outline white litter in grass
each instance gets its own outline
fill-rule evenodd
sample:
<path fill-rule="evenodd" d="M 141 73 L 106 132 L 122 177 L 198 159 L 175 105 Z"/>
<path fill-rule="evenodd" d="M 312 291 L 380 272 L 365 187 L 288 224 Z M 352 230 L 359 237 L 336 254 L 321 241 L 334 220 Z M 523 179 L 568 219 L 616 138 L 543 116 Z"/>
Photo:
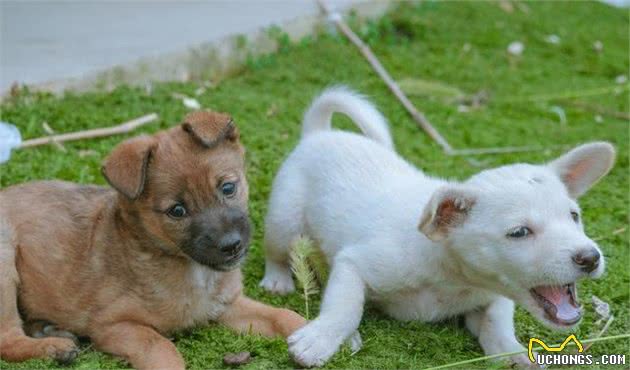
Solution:
<path fill-rule="evenodd" d="M 0 163 L 6 162 L 10 157 L 12 149 L 18 148 L 22 142 L 21 135 L 17 127 L 9 123 L 0 121 Z"/>
<path fill-rule="evenodd" d="M 519 41 L 514 41 L 508 45 L 507 51 L 512 55 L 516 56 L 520 56 L 523 52 L 525 47 L 523 43 Z"/>
<path fill-rule="evenodd" d="M 555 113 L 558 117 L 561 124 L 566 124 L 567 121 L 565 112 L 563 108 L 559 106 L 552 106 L 550 109 L 551 112 Z"/>
<path fill-rule="evenodd" d="M 597 116 L 596 114 L 594 118 L 596 123 L 601 123 L 603 122 L 603 118 L 602 116 L 598 114 Z"/>
<path fill-rule="evenodd" d="M 598 297 L 594 295 L 592 295 L 592 303 L 593 307 L 598 319 L 597 321 L 599 322 L 607 320 L 610 316 L 611 315 L 610 311 L 610 307 L 608 303 L 602 300 Z"/>
<path fill-rule="evenodd" d="M 201 109 L 201 105 L 196 99 L 188 97 L 184 97 L 182 100 L 183 103 L 187 108 L 197 110 Z"/>
<path fill-rule="evenodd" d="M 175 92 L 170 95 L 175 99 L 181 100 L 184 106 L 190 109 L 197 110 L 201 109 L 201 104 L 194 98 L 192 98 L 184 94 L 177 92 Z"/>
<path fill-rule="evenodd" d="M 602 42 L 600 40 L 596 40 L 593 44 L 593 49 L 597 52 L 599 53 L 603 51 L 604 46 Z"/>
<path fill-rule="evenodd" d="M 627 76 L 625 75 L 618 75 L 617 77 L 616 75 L 615 82 L 618 84 L 625 84 L 628 80 Z"/>
<path fill-rule="evenodd" d="M 560 42 L 560 38 L 558 35 L 554 34 L 549 34 L 551 35 L 546 36 L 545 40 L 547 43 L 554 44 L 559 44 Z"/>

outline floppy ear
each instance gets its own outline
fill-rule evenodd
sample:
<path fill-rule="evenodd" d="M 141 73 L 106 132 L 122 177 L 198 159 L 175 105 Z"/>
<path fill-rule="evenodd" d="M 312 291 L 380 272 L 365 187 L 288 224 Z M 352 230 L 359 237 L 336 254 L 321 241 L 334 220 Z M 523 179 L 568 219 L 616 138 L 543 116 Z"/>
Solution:
<path fill-rule="evenodd" d="M 614 148 L 610 143 L 604 142 L 595 142 L 579 146 L 551 162 L 548 165 L 560 178 L 565 185 L 571 197 L 576 198 L 585 193 L 592 185 L 609 172 L 613 165 L 615 156 L 615 152 Z"/>
<path fill-rule="evenodd" d="M 466 219 L 469 213 L 476 201 L 476 193 L 471 189 L 461 186 L 447 185 L 435 191 L 428 203 L 425 207 L 420 220 L 419 229 L 428 238 L 433 241 L 439 241 L 444 239 L 452 229 L 462 224 Z"/>
<path fill-rule="evenodd" d="M 148 165 L 151 153 L 156 144 L 155 138 L 148 136 L 140 136 L 128 140 L 118 145 L 110 154 L 106 159 L 101 169 L 105 178 L 111 186 L 131 200 L 137 199 L 143 191 L 146 178 Z"/>
<path fill-rule="evenodd" d="M 183 130 L 191 134 L 196 141 L 202 145 L 209 148 L 213 147 L 223 140 L 226 139 L 233 141 L 237 140 L 239 136 L 238 130 L 234 124 L 232 119 L 229 115 L 215 112 L 200 111 L 188 114 L 184 119 L 182 126 Z"/>

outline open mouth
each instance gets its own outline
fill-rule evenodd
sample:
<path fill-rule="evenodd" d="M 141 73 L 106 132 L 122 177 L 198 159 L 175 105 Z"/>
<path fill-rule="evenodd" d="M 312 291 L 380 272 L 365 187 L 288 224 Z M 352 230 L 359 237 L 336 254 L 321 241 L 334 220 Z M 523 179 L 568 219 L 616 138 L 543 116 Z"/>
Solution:
<path fill-rule="evenodd" d="M 544 311 L 547 319 L 556 324 L 562 326 L 571 326 L 577 323 L 582 318 L 582 309 L 577 299 L 576 283 L 574 282 L 566 285 L 550 286 L 540 286 L 530 289 L 530 292 L 538 304 Z"/>

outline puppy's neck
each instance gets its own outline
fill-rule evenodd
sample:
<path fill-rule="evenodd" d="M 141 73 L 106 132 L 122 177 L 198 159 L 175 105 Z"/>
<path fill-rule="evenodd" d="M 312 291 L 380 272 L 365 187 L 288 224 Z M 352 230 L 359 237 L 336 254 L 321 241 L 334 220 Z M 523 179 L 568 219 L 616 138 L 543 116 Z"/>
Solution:
<path fill-rule="evenodd" d="M 441 242 L 438 248 L 443 248 L 444 253 L 442 254 L 441 263 L 442 269 L 443 271 L 442 278 L 450 282 L 455 284 L 468 286 L 474 288 L 488 290 L 489 288 L 485 282 L 498 278 L 496 277 L 486 276 L 475 270 L 450 247 L 447 242 Z"/>

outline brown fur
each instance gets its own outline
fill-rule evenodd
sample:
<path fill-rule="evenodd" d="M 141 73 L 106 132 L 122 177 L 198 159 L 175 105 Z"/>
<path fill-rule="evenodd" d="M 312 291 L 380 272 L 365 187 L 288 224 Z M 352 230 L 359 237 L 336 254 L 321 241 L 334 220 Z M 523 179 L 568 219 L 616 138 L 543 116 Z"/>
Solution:
<path fill-rule="evenodd" d="M 136 368 L 184 368 L 184 362 L 173 344 L 162 335 L 215 320 L 237 330 L 286 337 L 306 322 L 292 311 L 270 307 L 243 297 L 240 269 L 219 261 L 216 269 L 195 261 L 188 253 L 193 224 L 230 209 L 242 212 L 246 219 L 248 193 L 244 170 L 243 149 L 238 139 L 238 133 L 228 116 L 214 113 L 196 113 L 187 117 L 184 124 L 151 136 L 143 136 L 123 142 L 110 154 L 103 167 L 104 175 L 115 189 L 56 181 L 35 182 L 9 187 L 0 193 L 0 358 L 9 361 L 20 361 L 32 358 L 53 358 L 63 362 L 71 361 L 77 354 L 75 342 L 67 337 L 32 338 L 25 335 L 21 320 L 46 320 L 78 336 L 89 336 L 97 349 L 125 358 Z M 185 203 L 190 217 L 175 219 L 165 214 L 175 201 Z M 236 194 L 229 199 L 220 193 L 220 183 L 226 179 L 239 185 Z M 241 231 L 249 233 L 248 224 L 240 217 Z M 230 224 L 223 220 L 220 227 L 231 228 Z"/>

